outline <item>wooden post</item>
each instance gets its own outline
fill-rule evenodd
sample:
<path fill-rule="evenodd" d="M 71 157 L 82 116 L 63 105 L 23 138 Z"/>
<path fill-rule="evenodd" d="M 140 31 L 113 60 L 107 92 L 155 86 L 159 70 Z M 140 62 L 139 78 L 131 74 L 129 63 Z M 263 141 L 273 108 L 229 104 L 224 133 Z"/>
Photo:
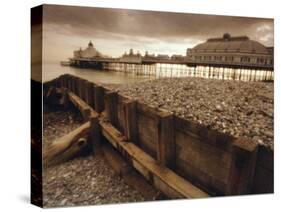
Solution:
<path fill-rule="evenodd" d="M 64 75 L 64 87 L 68 89 L 68 80 L 69 76 L 67 75 L 68 74 Z"/>
<path fill-rule="evenodd" d="M 68 75 L 67 80 L 67 87 L 70 91 L 71 90 L 72 84 L 72 76 L 70 75 Z"/>
<path fill-rule="evenodd" d="M 67 75 L 65 75 L 67 74 L 63 75 L 63 87 L 66 88 L 67 88 Z"/>
<path fill-rule="evenodd" d="M 108 119 L 111 123 L 112 125 L 116 127 L 117 125 L 118 120 L 117 117 L 117 92 L 109 91 L 108 90 L 105 94 L 104 100 L 105 110 L 105 114 Z"/>
<path fill-rule="evenodd" d="M 90 107 L 90 105 L 91 99 L 90 101 L 91 97 L 91 88 L 90 90 L 91 86 L 91 82 L 87 81 L 85 81 L 85 92 L 84 90 L 85 96 L 85 101 Z"/>
<path fill-rule="evenodd" d="M 81 99 L 85 101 L 86 103 L 87 89 L 86 88 L 87 80 L 83 79 L 81 81 Z"/>
<path fill-rule="evenodd" d="M 77 77 L 73 76 L 71 78 L 72 84 L 71 82 L 72 86 L 71 84 L 72 90 L 72 91 L 75 95 L 76 91 L 75 93 L 76 85 L 76 78 Z"/>
<path fill-rule="evenodd" d="M 90 91 L 90 95 L 91 95 L 89 102 L 90 100 L 89 105 L 93 108 L 95 108 L 95 84 L 94 83 L 90 83 L 90 88 L 89 86 Z"/>
<path fill-rule="evenodd" d="M 67 75 L 65 73 L 63 76 L 63 87 L 66 88 L 67 88 Z"/>
<path fill-rule="evenodd" d="M 76 93 L 76 89 L 75 91 L 76 87 L 76 77 L 74 76 L 72 76 L 72 92 L 75 93 Z"/>
<path fill-rule="evenodd" d="M 174 118 L 172 114 L 168 113 L 162 114 L 159 117 L 158 124 L 158 128 L 157 155 L 157 159 L 160 163 L 161 164 L 168 167 L 172 169 L 175 167 L 175 150 L 174 133 L 174 129 L 173 122 Z"/>
<path fill-rule="evenodd" d="M 58 79 L 57 87 L 59 87 L 57 88 L 63 87 L 63 81 L 62 83 L 63 79 L 62 81 L 63 76 L 60 76 Z"/>
<path fill-rule="evenodd" d="M 72 76 L 70 75 L 68 75 L 68 90 L 71 91 L 72 91 Z"/>
<path fill-rule="evenodd" d="M 93 153 L 100 153 L 101 147 L 101 131 L 99 123 L 98 114 L 97 114 L 90 116 L 90 131 L 89 138 L 90 136 L 91 145 Z"/>
<path fill-rule="evenodd" d="M 81 98 L 82 100 L 81 95 L 82 97 L 82 79 L 78 78 L 77 79 L 77 96 Z"/>
<path fill-rule="evenodd" d="M 60 81 L 60 87 L 62 88 L 64 85 L 64 75 L 62 75 L 59 77 Z"/>
<path fill-rule="evenodd" d="M 93 108 L 94 91 L 93 87 L 94 85 L 94 84 L 90 82 L 87 82 L 86 85 L 86 91 L 87 89 L 86 96 L 86 101 L 89 106 Z"/>
<path fill-rule="evenodd" d="M 80 96 L 80 78 L 76 77 L 76 95 L 80 97 L 79 94 Z"/>
<path fill-rule="evenodd" d="M 95 87 L 94 85 L 94 106 L 95 104 L 94 108 L 96 112 L 101 113 L 104 109 L 104 88 L 101 86 L 96 85 Z"/>
<path fill-rule="evenodd" d="M 124 132 L 126 139 L 132 142 L 137 144 L 138 143 L 137 134 L 137 102 L 134 100 L 131 100 L 124 102 Z"/>
<path fill-rule="evenodd" d="M 232 163 L 230 171 L 228 187 L 228 195 L 250 194 L 251 193 L 254 175 L 256 163 L 257 156 L 258 144 L 255 142 L 246 138 L 239 138 L 235 140 L 232 148 Z"/>

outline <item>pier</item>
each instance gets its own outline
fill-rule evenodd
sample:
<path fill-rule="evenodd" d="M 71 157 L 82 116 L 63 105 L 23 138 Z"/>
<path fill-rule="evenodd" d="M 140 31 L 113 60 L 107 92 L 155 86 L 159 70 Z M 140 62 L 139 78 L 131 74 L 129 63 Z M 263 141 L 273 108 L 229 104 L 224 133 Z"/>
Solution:
<path fill-rule="evenodd" d="M 103 70 L 110 70 L 139 75 L 151 75 L 157 77 L 197 77 L 221 79 L 225 80 L 258 81 L 274 81 L 274 75 L 273 48 L 264 46 L 256 41 L 251 40 L 246 36 L 231 37 L 227 32 L 222 38 L 210 38 L 204 43 L 199 44 L 191 49 L 187 49 L 186 55 L 172 55 L 171 57 L 167 55 L 156 55 L 146 52 L 143 56 L 139 53 L 135 53 L 130 48 L 129 54 L 125 53 L 120 57 L 113 58 L 105 56 L 96 50 L 91 42 L 85 50 L 74 51 L 74 56 L 69 59 L 69 64 L 76 67 L 85 68 L 93 68 Z"/>

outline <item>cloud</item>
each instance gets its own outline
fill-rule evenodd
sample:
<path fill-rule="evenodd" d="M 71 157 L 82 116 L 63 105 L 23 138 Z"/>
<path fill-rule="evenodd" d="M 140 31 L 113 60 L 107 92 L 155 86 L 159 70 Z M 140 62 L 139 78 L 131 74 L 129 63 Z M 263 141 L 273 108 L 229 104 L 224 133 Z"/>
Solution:
<path fill-rule="evenodd" d="M 162 51 L 164 52 L 185 54 L 185 50 L 211 37 L 221 37 L 226 31 L 234 36 L 242 35 L 246 35 L 253 39 L 257 40 L 266 45 L 273 45 L 273 19 L 225 16 L 207 15 L 181 13 L 163 12 L 118 9 L 83 7 L 44 5 L 44 27 L 45 31 L 44 36 L 51 43 L 59 43 L 55 39 L 60 40 L 60 46 L 66 45 L 77 48 L 82 45 L 86 45 L 90 39 L 106 54 L 119 55 L 130 48 L 136 48 L 142 51 L 146 50 L 158 52 Z M 70 50 L 69 46 L 66 49 Z"/>

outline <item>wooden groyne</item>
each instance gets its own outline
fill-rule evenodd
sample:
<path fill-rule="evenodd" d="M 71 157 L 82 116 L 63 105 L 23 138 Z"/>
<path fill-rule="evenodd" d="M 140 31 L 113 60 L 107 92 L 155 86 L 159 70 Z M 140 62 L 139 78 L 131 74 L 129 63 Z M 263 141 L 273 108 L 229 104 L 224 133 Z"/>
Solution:
<path fill-rule="evenodd" d="M 58 78 L 44 84 L 44 93 L 51 87 L 66 88 L 70 100 L 81 112 L 84 118 L 89 120 L 91 124 L 91 132 L 95 138 L 103 135 L 124 157 L 127 161 L 153 185 L 171 198 L 195 198 L 211 196 L 266 193 L 273 193 L 273 151 L 247 138 L 235 138 L 208 128 L 200 124 L 185 120 L 165 111 L 154 108 L 113 91 L 108 88 L 71 75 L 63 75 Z M 95 145 L 101 145 L 96 141 L 99 139 L 95 139 Z"/>

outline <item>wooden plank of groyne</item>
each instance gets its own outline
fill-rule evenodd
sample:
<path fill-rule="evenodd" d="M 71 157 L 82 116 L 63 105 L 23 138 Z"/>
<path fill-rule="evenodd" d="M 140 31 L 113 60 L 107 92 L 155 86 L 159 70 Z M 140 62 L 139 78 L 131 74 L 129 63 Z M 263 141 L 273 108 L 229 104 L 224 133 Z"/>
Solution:
<path fill-rule="evenodd" d="M 138 143 L 140 147 L 154 158 L 156 159 L 157 157 L 157 151 L 158 131 L 157 129 L 158 125 L 158 119 L 153 118 L 143 113 L 137 113 L 137 118 L 138 116 L 137 123 L 137 129 Z"/>
<path fill-rule="evenodd" d="M 137 128 L 137 102 L 134 100 L 128 100 L 124 102 L 124 119 L 124 133 L 126 138 L 132 142 L 136 143 L 136 144 L 138 143 Z"/>
<path fill-rule="evenodd" d="M 87 95 L 87 102 L 90 107 L 94 108 L 94 86 L 95 84 L 91 82 L 88 82 L 87 87 L 88 92 Z"/>
<path fill-rule="evenodd" d="M 132 165 L 139 171 L 152 183 L 160 190 L 169 197 L 174 198 L 199 198 L 208 197 L 209 195 L 200 189 L 193 185 L 188 181 L 179 176 L 169 169 L 161 165 L 155 160 L 139 148 L 134 144 L 130 142 L 126 142 L 124 137 L 118 130 L 113 127 L 110 123 L 101 121 L 100 123 L 101 127 L 102 133 L 114 147 L 118 149 L 122 154 L 128 157 L 132 160 Z"/>
<path fill-rule="evenodd" d="M 99 153 L 101 149 L 101 132 L 99 123 L 99 119 L 98 114 L 93 111 L 91 111 L 90 122 L 90 129 L 89 136 L 91 141 L 92 151 L 95 153 Z"/>
<path fill-rule="evenodd" d="M 226 151 L 231 151 L 233 140 L 234 142 L 234 137 L 224 133 L 221 133 L 215 130 L 209 129 L 205 126 L 201 124 L 197 123 L 178 117 L 175 116 L 175 118 L 174 125 L 176 130 L 184 133 L 195 139 L 196 139 L 201 142 L 204 142 L 217 147 Z"/>
<path fill-rule="evenodd" d="M 98 153 L 100 150 L 101 140 L 101 136 L 99 122 L 99 114 L 95 112 L 92 108 L 90 108 L 88 104 L 73 93 L 72 92 L 68 92 L 68 95 L 70 100 L 80 111 L 84 119 L 90 121 L 90 131 L 89 136 L 91 141 L 93 141 L 90 145 L 93 151 L 94 152 Z"/>
<path fill-rule="evenodd" d="M 72 81 L 71 77 L 72 79 L 71 75 L 66 75 L 66 85 L 67 89 L 71 90 L 71 79 Z"/>
<path fill-rule="evenodd" d="M 125 134 L 125 104 L 129 99 L 130 98 L 125 97 L 122 95 L 118 94 L 117 103 L 117 120 L 118 118 L 117 128 L 119 131 Z"/>
<path fill-rule="evenodd" d="M 90 101 L 91 96 L 90 92 L 91 92 L 90 88 L 91 84 L 89 81 L 85 81 L 85 92 L 84 90 L 85 94 L 85 100 L 84 100 L 90 107 L 90 105 L 91 99 Z"/>
<path fill-rule="evenodd" d="M 81 98 L 82 100 L 82 79 L 81 78 L 77 78 L 77 96 Z"/>
<path fill-rule="evenodd" d="M 274 191 L 274 154 L 273 150 L 265 146 L 259 145 L 258 150 L 258 154 L 257 158 L 255 174 L 254 181 L 254 193 L 273 193 Z"/>
<path fill-rule="evenodd" d="M 227 194 L 230 173 L 232 161 L 232 146 L 234 138 L 228 135 L 220 133 L 214 130 L 209 129 L 205 126 L 178 117 L 174 117 L 174 128 L 175 132 L 176 171 L 186 178 L 190 179 L 193 183 L 198 184 L 203 188 L 209 192 L 218 195 Z"/>
<path fill-rule="evenodd" d="M 231 167 L 229 183 L 228 182 L 229 189 L 228 194 L 233 195 L 245 194 L 249 194 L 252 193 L 252 189 L 255 171 L 257 157 L 258 147 L 258 143 L 255 142 L 246 138 L 239 138 L 234 142 L 233 146 L 232 155 L 233 153 L 232 167 Z"/>
<path fill-rule="evenodd" d="M 105 92 L 104 102 L 105 106 L 105 112 L 106 116 L 108 119 L 113 125 L 113 126 L 117 127 L 118 119 L 117 114 L 118 116 L 117 109 L 117 101 L 118 99 L 117 92 L 112 91 L 109 91 Z"/>
<path fill-rule="evenodd" d="M 145 148 L 144 149 L 149 151 L 149 153 L 158 160 L 161 164 L 173 169 L 175 166 L 175 153 L 174 130 L 174 116 L 169 112 L 164 110 L 160 110 L 146 105 L 141 103 L 137 103 L 138 120 L 138 124 L 140 141 L 140 146 Z"/>
<path fill-rule="evenodd" d="M 82 115 L 85 120 L 89 120 L 89 119 L 91 115 L 91 109 L 87 104 L 86 102 L 85 102 L 73 93 L 72 92 L 68 92 L 68 95 L 69 99 L 74 105 L 75 106 L 79 109 Z"/>
<path fill-rule="evenodd" d="M 126 159 L 126 158 L 122 157 L 122 155 L 109 144 L 107 146 L 107 144 L 102 146 L 103 153 L 113 169 L 123 178 L 126 183 L 127 184 L 132 187 L 139 191 L 144 197 L 148 199 L 161 200 L 166 199 L 163 194 L 163 193 L 158 190 L 148 182 L 147 181 L 140 173 L 132 167 Z"/>
<path fill-rule="evenodd" d="M 81 93 L 82 97 L 81 95 L 82 101 L 83 99 L 86 103 L 87 101 L 86 97 L 87 99 L 87 85 L 88 81 L 84 79 L 82 79 L 81 84 L 81 89 L 82 89 Z"/>
<path fill-rule="evenodd" d="M 176 171 L 193 182 L 199 184 L 204 187 L 207 191 L 211 191 L 219 194 L 223 194 L 226 192 L 230 169 L 231 169 L 232 154 L 229 152 L 201 140 L 197 137 L 194 137 L 189 134 L 185 132 L 176 130 L 175 133 L 176 163 Z"/>
<path fill-rule="evenodd" d="M 97 113 L 101 113 L 104 109 L 104 88 L 101 86 L 98 85 L 94 86 L 94 101 L 95 105 L 94 108 Z"/>
<path fill-rule="evenodd" d="M 157 158 L 159 162 L 163 165 L 173 169 L 175 168 L 175 149 L 174 128 L 174 117 L 171 113 L 167 113 L 165 114 L 160 114 L 157 128 L 158 126 L 158 131 L 157 152 Z"/>
<path fill-rule="evenodd" d="M 154 119 L 157 119 L 158 121 L 158 117 L 166 114 L 168 112 L 162 109 L 158 109 L 151 106 L 147 105 L 143 103 L 138 102 L 137 105 L 137 111 L 140 113 L 146 114 L 147 115 Z"/>
<path fill-rule="evenodd" d="M 80 83 L 79 78 L 75 76 L 75 81 L 74 79 L 75 83 L 74 82 L 75 86 L 75 90 L 74 92 L 78 97 L 79 95 L 80 89 L 79 85 Z"/>
<path fill-rule="evenodd" d="M 92 95 L 91 99 L 91 103 L 90 104 L 91 108 L 93 108 L 94 110 L 95 106 L 95 84 L 93 83 L 91 83 L 91 89 L 90 87 L 91 91 L 91 95 Z"/>

